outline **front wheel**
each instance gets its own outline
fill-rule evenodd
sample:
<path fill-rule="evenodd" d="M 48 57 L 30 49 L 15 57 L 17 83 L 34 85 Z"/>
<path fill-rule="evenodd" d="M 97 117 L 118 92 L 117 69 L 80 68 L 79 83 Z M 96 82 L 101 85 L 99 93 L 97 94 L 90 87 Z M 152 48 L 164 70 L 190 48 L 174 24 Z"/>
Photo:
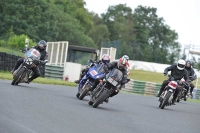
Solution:
<path fill-rule="evenodd" d="M 13 85 L 17 85 L 19 82 L 23 73 L 25 72 L 25 68 L 23 66 L 16 74 L 14 77 L 14 78 L 11 84 Z"/>
<path fill-rule="evenodd" d="M 89 91 L 89 89 L 88 88 L 84 89 L 84 90 L 79 97 L 80 101 L 81 100 L 86 96 Z"/>
<path fill-rule="evenodd" d="M 165 109 L 164 108 L 168 103 L 170 96 L 171 98 L 172 92 L 168 91 L 166 95 L 164 100 L 163 101 L 161 105 L 161 109 Z"/>
<path fill-rule="evenodd" d="M 108 90 L 106 88 L 102 93 L 93 104 L 92 107 L 93 105 L 93 108 L 99 107 L 97 106 L 104 101 L 107 97 L 108 93 Z"/>

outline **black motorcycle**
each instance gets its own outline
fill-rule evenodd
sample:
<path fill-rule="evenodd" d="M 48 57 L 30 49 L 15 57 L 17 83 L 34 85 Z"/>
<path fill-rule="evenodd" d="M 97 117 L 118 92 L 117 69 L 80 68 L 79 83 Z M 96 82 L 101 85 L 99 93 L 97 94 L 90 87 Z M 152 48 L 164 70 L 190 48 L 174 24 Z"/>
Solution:
<path fill-rule="evenodd" d="M 30 48 L 32 49 L 27 50 L 25 53 L 24 61 L 23 62 L 19 67 L 18 69 L 13 72 L 13 80 L 11 84 L 14 85 L 18 85 L 18 83 L 23 83 L 27 81 L 32 72 L 32 68 L 37 66 L 40 62 L 40 60 L 39 60 L 41 56 L 40 52 L 34 48 Z"/>
<path fill-rule="evenodd" d="M 88 104 L 93 106 L 94 108 L 98 107 L 98 105 L 104 102 L 110 95 L 111 94 L 115 91 L 116 92 L 120 91 L 119 90 L 118 88 L 120 88 L 123 77 L 123 74 L 119 69 L 115 68 L 113 69 L 107 74 L 106 75 L 103 81 L 100 81 L 100 82 L 97 86 L 92 92 L 90 96 L 90 102 L 89 100 Z M 130 81 L 130 79 L 127 79 L 126 83 Z"/>
<path fill-rule="evenodd" d="M 181 99 L 184 99 L 185 102 L 187 99 L 187 95 L 185 98 L 185 95 L 187 91 L 188 90 L 184 87 L 187 86 L 184 79 L 181 79 L 180 84 L 180 90 L 177 97 L 176 101 L 179 102 L 180 102 Z"/>

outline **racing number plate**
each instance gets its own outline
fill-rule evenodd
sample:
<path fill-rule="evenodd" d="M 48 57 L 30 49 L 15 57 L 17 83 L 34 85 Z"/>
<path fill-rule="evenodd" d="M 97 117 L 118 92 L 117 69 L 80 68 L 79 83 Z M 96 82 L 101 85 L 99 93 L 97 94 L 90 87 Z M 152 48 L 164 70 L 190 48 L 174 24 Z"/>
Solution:
<path fill-rule="evenodd" d="M 118 83 L 119 82 L 117 82 L 113 79 L 110 77 L 107 79 L 112 85 L 116 86 Z"/>

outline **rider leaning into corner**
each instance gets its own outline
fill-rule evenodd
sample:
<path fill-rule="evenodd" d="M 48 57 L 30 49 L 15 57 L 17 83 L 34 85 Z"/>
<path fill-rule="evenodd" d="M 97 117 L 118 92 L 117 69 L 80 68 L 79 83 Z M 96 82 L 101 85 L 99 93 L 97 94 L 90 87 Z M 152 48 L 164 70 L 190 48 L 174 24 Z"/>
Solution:
<path fill-rule="evenodd" d="M 47 50 L 46 52 L 46 48 L 47 44 L 46 41 L 42 40 L 38 42 L 37 46 L 31 47 L 34 48 L 40 52 L 41 56 L 40 61 L 41 59 L 40 64 L 41 64 L 43 65 L 47 63 L 48 55 Z M 28 83 L 28 84 L 33 80 L 39 77 L 41 74 L 39 69 L 38 66 L 37 67 L 33 68 L 35 67 L 32 68 L 33 73 L 34 73 L 32 77 L 27 80 L 26 83 Z M 14 68 L 12 69 L 11 73 L 13 74 L 23 62 L 24 59 L 23 58 L 19 58 L 16 63 Z M 23 49 L 22 52 L 25 52 Z"/>
<path fill-rule="evenodd" d="M 186 63 L 186 67 L 185 67 L 188 72 L 188 74 L 190 82 L 190 88 L 191 86 L 190 90 L 190 94 L 192 98 L 193 97 L 192 93 L 195 86 L 193 86 L 195 85 L 191 82 L 197 78 L 195 74 L 194 70 L 191 65 L 191 61 L 187 60 Z M 189 90 L 189 86 L 185 87 L 187 89 L 187 91 L 184 96 L 184 100 L 186 100 L 186 96 Z"/>
<path fill-rule="evenodd" d="M 96 61 L 96 63 L 105 65 L 106 64 L 110 62 L 110 56 L 108 54 L 104 54 L 101 59 L 102 60 Z M 80 79 L 75 81 L 75 83 L 79 83 L 82 78 L 86 75 L 89 69 L 90 68 L 86 68 L 82 70 L 81 74 Z M 104 77 L 100 77 L 96 79 L 95 80 L 91 88 L 89 88 L 89 90 L 93 90 L 97 85 L 99 82 L 99 80 L 103 78 Z M 79 91 L 76 95 L 76 97 L 79 97 L 80 95 Z"/>
<path fill-rule="evenodd" d="M 126 82 L 127 80 L 127 75 L 128 77 L 127 72 L 127 66 L 128 62 L 127 58 L 123 57 L 121 58 L 117 61 L 112 61 L 114 62 L 108 63 L 108 64 L 104 66 L 104 68 L 107 74 L 110 70 L 111 70 L 115 68 L 118 68 L 123 74 L 123 78 L 120 86 L 116 88 L 118 91 L 113 91 L 112 95 L 111 93 L 109 97 L 112 97 L 118 94 L 122 87 Z M 106 102 L 108 102 L 108 98 L 107 97 Z"/>
<path fill-rule="evenodd" d="M 106 73 L 107 73 L 114 68 L 118 68 L 123 72 L 124 76 L 124 77 L 123 81 L 125 82 L 127 78 L 127 69 L 128 59 L 124 57 L 121 58 L 117 61 L 110 62 L 110 59 L 109 62 L 105 63 L 107 65 L 104 65 L 104 69 Z M 103 76 L 101 77 L 100 77 L 96 79 L 95 80 L 93 84 L 89 89 L 91 91 L 93 91 L 99 83 L 100 81 L 101 80 L 105 77 Z M 117 92 L 118 93 L 114 92 L 109 96 L 111 97 L 117 94 L 119 93 Z M 108 98 L 104 101 L 108 103 Z M 118 87 L 118 90 L 121 89 L 122 86 L 121 85 L 119 89 Z M 121 84 L 124 85 L 122 84 L 126 84 L 122 82 Z"/>
<path fill-rule="evenodd" d="M 164 70 L 164 75 L 166 76 L 169 70 L 170 72 L 171 70 L 171 77 L 173 77 L 176 82 L 176 80 L 180 80 L 184 77 L 186 84 L 189 85 L 189 81 L 187 69 L 186 71 L 185 66 L 186 62 L 184 60 L 180 59 L 177 64 L 174 64 L 168 67 Z M 160 96 L 162 93 L 164 89 L 168 84 L 170 80 L 169 78 L 168 80 L 164 80 L 160 89 L 159 94 L 158 92 L 157 97 L 161 97 Z M 173 98 L 172 103 L 173 104 L 175 105 L 175 101 L 179 92 L 180 88 L 178 87 L 177 87 Z"/>
<path fill-rule="evenodd" d="M 110 56 L 108 54 L 104 54 L 101 59 L 102 60 L 96 60 L 95 63 L 100 64 L 105 64 L 110 62 Z M 87 73 L 90 68 L 87 67 L 87 68 L 81 70 L 80 78 L 77 80 L 75 80 L 75 83 L 79 84 L 81 80 Z M 92 67 L 95 65 L 90 66 Z"/>

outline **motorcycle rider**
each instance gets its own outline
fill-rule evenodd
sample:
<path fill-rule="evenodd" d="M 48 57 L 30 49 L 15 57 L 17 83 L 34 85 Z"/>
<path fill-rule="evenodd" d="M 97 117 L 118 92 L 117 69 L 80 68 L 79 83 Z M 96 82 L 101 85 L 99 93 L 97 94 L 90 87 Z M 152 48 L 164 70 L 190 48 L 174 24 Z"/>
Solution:
<path fill-rule="evenodd" d="M 110 62 L 110 56 L 108 54 L 104 54 L 101 59 L 101 60 L 95 62 L 98 64 L 103 64 L 104 65 Z M 96 87 L 96 85 L 100 82 L 98 81 L 104 77 L 100 77 L 96 79 L 95 80 L 91 88 L 91 89 L 89 87 L 89 91 L 90 90 L 94 90 L 92 89 Z M 82 75 L 78 82 L 76 83 L 79 83 L 81 79 L 86 75 L 84 74 L 88 74 L 87 73 L 90 68 L 87 68 L 82 70 Z M 80 94 L 79 91 L 76 95 L 77 99 L 80 95 Z"/>
<path fill-rule="evenodd" d="M 97 60 L 93 62 L 97 64 L 104 63 L 109 63 L 110 61 L 110 56 L 108 54 L 104 54 L 101 59 L 102 60 Z M 87 73 L 90 68 L 94 66 L 94 63 L 92 66 L 88 67 L 87 67 L 81 71 L 80 78 L 79 79 L 74 81 L 75 83 L 79 84 L 81 80 Z"/>
<path fill-rule="evenodd" d="M 40 40 L 37 45 L 38 46 L 31 47 L 34 48 L 39 51 L 41 55 L 40 60 L 40 64 L 45 65 L 47 62 L 48 56 L 48 52 L 47 54 L 46 48 L 47 44 L 46 41 L 42 40 Z M 32 77 L 27 80 L 26 83 L 28 83 L 28 84 L 32 81 L 40 76 L 41 74 L 39 69 L 38 66 L 37 67 L 33 67 L 32 69 L 33 73 Z M 23 58 L 19 58 L 16 63 L 14 68 L 12 69 L 11 73 L 13 74 L 23 62 L 24 60 Z M 27 52 L 23 50 L 22 50 L 22 52 Z"/>
<path fill-rule="evenodd" d="M 164 75 L 166 76 L 169 70 L 170 72 L 171 70 L 171 77 L 175 78 L 173 79 L 176 80 L 180 80 L 184 77 L 186 84 L 189 85 L 189 81 L 188 74 L 187 70 L 185 68 L 185 64 L 186 64 L 184 60 L 180 59 L 177 63 L 178 64 L 174 64 L 168 67 L 164 70 Z M 171 79 L 169 78 L 168 80 L 164 80 L 160 89 L 159 94 L 158 92 L 157 97 L 161 97 L 160 96 L 162 93 L 164 89 L 168 84 Z M 174 98 L 173 96 L 172 104 L 176 105 L 175 104 L 175 101 L 179 92 L 180 88 L 178 86 L 175 91 Z"/>
<path fill-rule="evenodd" d="M 126 64 L 127 70 L 127 75 L 131 74 L 130 73 L 130 65 L 128 61 L 129 61 L 129 56 L 127 55 L 123 55 L 122 58 L 125 58 L 127 61 L 127 66 Z"/>
<path fill-rule="evenodd" d="M 114 62 L 108 63 L 108 64 L 104 66 L 104 68 L 107 73 L 111 70 L 115 68 L 118 68 L 123 74 L 123 78 L 120 86 L 115 89 L 119 91 L 113 91 L 112 95 L 111 93 L 109 97 L 112 97 L 118 94 L 119 92 L 120 89 L 121 91 L 121 87 L 125 84 L 127 80 L 127 75 L 128 77 L 127 72 L 127 64 L 128 62 L 126 58 L 123 57 L 121 58 L 117 61 L 112 61 Z M 108 102 L 108 98 L 107 97 L 106 102 Z"/>
<path fill-rule="evenodd" d="M 188 72 L 188 73 L 190 84 L 191 89 L 190 87 L 190 93 L 191 97 L 193 97 L 192 93 L 195 86 L 193 86 L 195 85 L 191 82 L 196 79 L 196 78 L 194 70 L 191 65 L 191 61 L 187 60 L 186 63 L 186 67 L 185 67 Z M 189 86 L 185 87 L 187 89 L 187 91 L 184 96 L 184 100 L 186 100 L 186 96 L 189 90 Z"/>

